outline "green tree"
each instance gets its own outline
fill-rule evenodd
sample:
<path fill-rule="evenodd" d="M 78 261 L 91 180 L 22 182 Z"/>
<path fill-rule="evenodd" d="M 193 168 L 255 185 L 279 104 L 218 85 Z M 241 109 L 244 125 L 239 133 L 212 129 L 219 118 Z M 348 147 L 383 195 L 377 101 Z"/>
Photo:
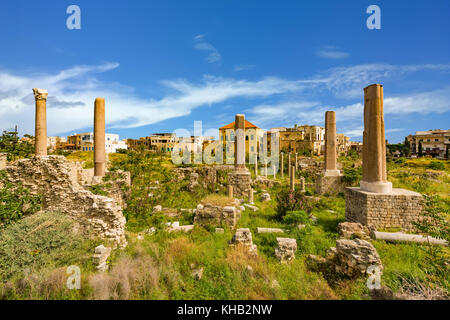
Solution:
<path fill-rule="evenodd" d="M 32 144 L 26 141 L 19 141 L 18 133 L 14 131 L 13 132 L 3 131 L 3 133 L 0 137 L 0 152 L 7 153 L 8 160 L 14 160 L 18 158 L 29 157 L 34 153 L 34 149 Z M 26 138 L 32 139 L 33 137 L 29 135 L 25 135 Z"/>
<path fill-rule="evenodd" d="M 450 224 L 448 219 L 450 214 L 450 211 L 448 205 L 439 201 L 439 197 L 434 195 L 424 195 L 424 209 L 420 220 L 413 223 L 418 230 L 426 236 L 428 236 L 445 240 L 450 244 Z M 430 280 L 434 282 L 445 279 L 443 285 L 448 287 L 448 276 L 450 273 L 449 255 L 448 248 L 444 246 L 434 245 L 429 242 L 425 246 L 421 246 L 425 253 L 425 261 L 421 267 L 427 274 Z"/>
<path fill-rule="evenodd" d="M 418 156 L 421 157 L 423 156 L 423 148 L 422 143 L 423 142 L 419 141 L 418 152 Z"/>

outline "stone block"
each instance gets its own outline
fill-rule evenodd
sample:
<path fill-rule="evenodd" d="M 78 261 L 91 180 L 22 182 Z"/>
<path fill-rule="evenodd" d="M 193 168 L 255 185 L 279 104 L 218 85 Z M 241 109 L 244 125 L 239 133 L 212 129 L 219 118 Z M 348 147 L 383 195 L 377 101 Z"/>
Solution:
<path fill-rule="evenodd" d="M 377 230 L 385 230 L 394 228 L 398 228 L 407 232 L 416 231 L 413 222 L 419 221 L 421 212 L 423 207 L 423 197 L 419 193 L 403 189 L 394 189 L 389 193 L 376 193 L 365 191 L 355 187 L 350 187 L 345 189 L 345 193 L 346 211 L 345 216 L 347 221 L 358 222 L 365 226 L 371 227 Z"/>
<path fill-rule="evenodd" d="M 289 262 L 295 258 L 295 253 L 297 250 L 297 246 L 296 239 L 286 238 L 277 238 L 277 242 L 278 246 L 275 250 L 275 255 L 280 262 L 285 263 Z"/>

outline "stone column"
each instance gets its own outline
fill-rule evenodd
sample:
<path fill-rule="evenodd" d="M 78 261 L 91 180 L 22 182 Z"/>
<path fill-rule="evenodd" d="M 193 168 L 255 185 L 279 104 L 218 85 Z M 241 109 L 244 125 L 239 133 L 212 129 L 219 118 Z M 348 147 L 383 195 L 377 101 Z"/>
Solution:
<path fill-rule="evenodd" d="M 306 192 L 305 183 L 305 179 L 302 175 L 300 178 L 300 188 L 301 192 Z"/>
<path fill-rule="evenodd" d="M 47 134 L 46 111 L 46 103 L 48 95 L 47 91 L 42 89 L 34 88 L 33 91 L 35 98 L 35 156 L 47 156 Z"/>
<path fill-rule="evenodd" d="M 245 116 L 241 114 L 237 114 L 235 117 L 235 170 L 240 171 L 245 169 L 245 132 Z"/>
<path fill-rule="evenodd" d="M 255 177 L 258 177 L 258 157 L 256 154 L 255 165 Z"/>
<path fill-rule="evenodd" d="M 290 178 L 290 189 L 291 191 L 295 191 L 295 166 L 292 166 L 290 170 L 291 173 Z"/>
<path fill-rule="evenodd" d="M 276 172 L 277 170 L 276 165 L 272 165 L 273 173 L 273 178 L 276 179 Z"/>
<path fill-rule="evenodd" d="M 250 204 L 254 204 L 254 191 L 251 187 L 249 190 L 249 194 L 248 196 L 249 200 L 248 200 Z"/>
<path fill-rule="evenodd" d="M 291 175 L 291 154 L 289 151 L 288 158 L 288 164 L 289 178 Z"/>
<path fill-rule="evenodd" d="M 295 167 L 297 171 L 298 169 L 298 153 L 295 153 Z"/>
<path fill-rule="evenodd" d="M 233 187 L 230 183 L 228 186 L 228 190 L 227 190 L 228 192 L 228 196 L 231 200 L 233 197 Z"/>
<path fill-rule="evenodd" d="M 281 152 L 281 178 L 283 178 L 284 174 L 284 154 L 285 153 Z"/>
<path fill-rule="evenodd" d="M 98 98 L 95 100 L 94 113 L 94 172 L 94 176 L 99 177 L 103 177 L 105 174 L 106 159 L 105 144 L 105 98 Z"/>
<path fill-rule="evenodd" d="M 366 191 L 378 193 L 390 193 L 392 190 L 392 183 L 387 181 L 386 162 L 386 149 L 383 104 L 383 88 L 381 84 L 374 84 L 364 88 L 364 121 L 363 144 L 363 176 L 360 185 L 361 189 Z"/>
<path fill-rule="evenodd" d="M 339 176 L 340 172 L 336 166 L 336 144 L 337 140 L 336 133 L 336 115 L 334 111 L 327 111 L 325 114 L 325 172 L 324 176 Z"/>
<path fill-rule="evenodd" d="M 264 163 L 264 176 L 267 177 L 267 161 L 265 158 Z"/>

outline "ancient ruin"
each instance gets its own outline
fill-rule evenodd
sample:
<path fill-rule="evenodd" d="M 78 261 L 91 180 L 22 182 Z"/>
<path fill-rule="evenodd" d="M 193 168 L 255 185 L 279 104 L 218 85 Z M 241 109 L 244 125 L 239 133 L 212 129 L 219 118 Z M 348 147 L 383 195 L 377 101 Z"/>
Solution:
<path fill-rule="evenodd" d="M 42 89 L 34 88 L 33 91 L 35 98 L 35 156 L 47 156 L 47 127 L 46 108 L 46 104 L 48 95 L 47 91 Z"/>
<path fill-rule="evenodd" d="M 16 185 L 20 183 L 34 194 L 42 195 L 42 210 L 60 212 L 66 214 L 75 220 L 78 225 L 79 230 L 87 235 L 94 235 L 111 241 L 117 246 L 125 246 L 127 242 L 125 238 L 125 218 L 122 213 L 122 209 L 114 199 L 105 196 L 95 195 L 90 191 L 84 189 L 80 183 L 83 175 L 81 165 L 77 163 L 71 163 L 63 156 L 50 156 L 40 156 L 27 159 L 22 159 L 9 164 L 6 168 L 8 181 Z"/>
<path fill-rule="evenodd" d="M 337 151 L 336 146 L 337 142 L 336 133 L 336 115 L 334 111 L 327 111 L 325 114 L 325 153 L 324 157 L 325 161 L 323 173 L 318 175 L 316 181 L 316 191 L 318 194 L 331 193 L 343 192 L 342 177 L 341 172 L 337 168 Z"/>
<path fill-rule="evenodd" d="M 275 255 L 278 260 L 282 263 L 287 263 L 291 261 L 295 258 L 295 254 L 297 250 L 297 244 L 296 239 L 288 238 L 277 238 L 277 248 L 275 248 Z"/>
<path fill-rule="evenodd" d="M 386 160 L 386 154 L 383 105 L 383 87 L 379 84 L 374 84 L 364 88 L 364 122 L 363 145 L 363 176 L 359 188 L 353 187 L 346 188 L 345 192 L 346 206 L 346 220 L 360 223 L 378 229 L 400 228 L 405 231 L 414 231 L 413 221 L 418 221 L 422 208 L 422 197 L 419 193 L 403 189 L 393 189 L 391 182 L 387 181 Z"/>
<path fill-rule="evenodd" d="M 235 118 L 235 157 L 234 171 L 230 173 L 228 177 L 230 185 L 234 186 L 233 187 L 234 196 L 244 197 L 248 194 L 248 190 L 251 186 L 251 175 L 246 167 L 245 163 L 246 159 L 245 142 L 245 116 L 241 114 L 237 114 Z"/>
<path fill-rule="evenodd" d="M 94 165 L 95 163 L 94 172 L 94 177 L 102 177 L 105 175 L 106 165 L 105 137 L 105 98 L 98 98 L 95 100 L 94 113 Z"/>

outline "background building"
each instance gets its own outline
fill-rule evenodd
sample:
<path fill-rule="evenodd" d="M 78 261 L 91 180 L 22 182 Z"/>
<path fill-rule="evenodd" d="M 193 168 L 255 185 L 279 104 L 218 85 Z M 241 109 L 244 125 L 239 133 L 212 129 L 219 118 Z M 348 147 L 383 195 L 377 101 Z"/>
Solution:
<path fill-rule="evenodd" d="M 264 131 L 255 125 L 245 119 L 245 146 L 246 154 L 250 153 L 255 154 L 259 152 L 260 143 L 264 135 Z M 219 129 L 219 138 L 222 143 L 224 147 L 224 151 L 230 154 L 234 154 L 235 129 L 235 122 L 233 122 L 220 128 Z"/>
<path fill-rule="evenodd" d="M 448 149 L 450 149 L 450 130 L 446 130 L 434 129 L 436 130 L 422 131 L 417 131 L 414 135 L 410 135 L 405 138 L 410 144 L 411 156 L 419 156 L 419 150 L 421 144 L 422 151 L 422 155 L 429 155 L 435 157 L 448 158 Z"/>
<path fill-rule="evenodd" d="M 74 134 L 67 137 L 67 143 L 61 143 L 61 147 L 66 150 L 87 151 L 94 151 L 94 136 L 93 132 L 85 132 L 87 133 Z M 105 133 L 105 147 L 106 153 L 114 153 L 121 149 L 127 149 L 128 147 L 126 142 L 119 139 L 119 135 L 115 134 Z"/>

